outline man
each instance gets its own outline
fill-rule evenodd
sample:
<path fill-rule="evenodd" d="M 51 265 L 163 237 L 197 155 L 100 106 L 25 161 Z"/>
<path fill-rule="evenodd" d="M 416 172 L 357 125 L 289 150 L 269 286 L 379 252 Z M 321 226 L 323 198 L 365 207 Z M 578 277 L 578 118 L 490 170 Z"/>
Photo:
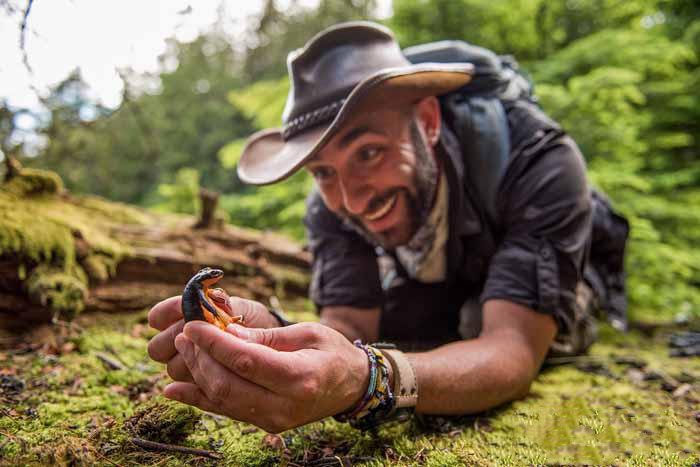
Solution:
<path fill-rule="evenodd" d="M 287 326 L 261 304 L 233 297 L 228 300 L 229 312 L 245 315 L 247 327 L 233 325 L 225 332 L 198 321 L 183 326 L 178 296 L 157 304 L 148 315 L 151 325 L 161 331 L 149 344 L 150 357 L 165 363 L 174 382 L 164 389 L 167 397 L 278 432 L 332 415 L 368 427 L 391 418 L 398 409 L 425 414 L 463 414 L 481 411 L 526 395 L 548 351 L 573 354 L 586 350 L 593 337 L 588 307 L 593 296 L 584 279 L 592 236 L 625 240 L 626 226 L 604 229 L 616 220 L 601 199 L 590 194 L 582 158 L 573 141 L 537 109 L 515 105 L 507 109 L 510 151 L 493 187 L 495 210 L 488 211 L 481 186 L 492 173 L 470 173 L 472 160 L 465 159 L 464 133 L 436 99 L 468 84 L 474 74 L 471 64 L 409 64 L 386 27 L 360 22 L 337 25 L 322 32 L 288 58 L 291 87 L 281 130 L 266 130 L 251 137 L 238 165 L 239 177 L 250 184 L 267 184 L 282 180 L 302 167 L 312 174 L 318 187 L 309 198 L 306 222 L 314 258 L 311 297 L 321 312 L 321 322 Z M 351 343 L 391 341 L 406 353 Z M 621 257 L 620 242 L 609 241 L 600 251 Z M 611 267 L 598 277 L 607 285 L 622 276 Z"/>

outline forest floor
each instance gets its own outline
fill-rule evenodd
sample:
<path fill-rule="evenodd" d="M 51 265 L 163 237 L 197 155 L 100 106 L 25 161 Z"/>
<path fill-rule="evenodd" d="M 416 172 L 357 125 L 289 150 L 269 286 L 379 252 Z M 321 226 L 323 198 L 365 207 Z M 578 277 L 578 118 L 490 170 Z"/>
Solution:
<path fill-rule="evenodd" d="M 700 460 L 700 357 L 670 358 L 667 344 L 670 327 L 621 334 L 604 325 L 588 356 L 543 369 L 526 398 L 481 415 L 452 420 L 436 418 L 384 426 L 377 431 L 363 433 L 329 419 L 277 435 L 268 435 L 255 427 L 188 408 L 158 395 L 169 380 L 163 366 L 148 359 L 146 347 L 153 333 L 143 312 L 120 314 L 87 313 L 69 325 L 40 327 L 8 347 L 9 335 L 0 336 L 5 345 L 0 352 L 0 465 L 242 465 L 246 466 L 287 465 L 327 466 L 336 465 L 527 465 L 558 464 L 631 465 L 696 465 Z M 204 450 L 191 453 L 146 450 L 135 437 Z M 291 314 L 297 319 L 315 319 L 306 302 L 284 303 L 286 310 L 308 310 Z"/>
<path fill-rule="evenodd" d="M 198 231 L 191 229 L 194 219 L 165 217 L 92 197 L 74 197 L 60 191 L 60 179 L 34 170 L 0 187 L 0 323 L 11 318 L 31 328 L 22 337 L 0 329 L 0 465 L 97 465 L 101 466 L 170 465 L 316 466 L 349 465 L 531 465 L 554 464 L 637 465 L 692 465 L 700 463 L 700 357 L 670 358 L 668 342 L 674 326 L 647 326 L 622 334 L 604 325 L 588 355 L 544 368 L 526 398 L 487 413 L 456 419 L 415 417 L 406 423 L 386 425 L 374 432 L 360 432 L 329 418 L 279 435 L 268 435 L 253 426 L 195 410 L 159 395 L 169 379 L 163 366 L 147 358 L 147 342 L 156 332 L 147 326 L 147 309 L 155 302 L 181 290 L 186 278 L 204 264 L 227 269 L 227 292 L 259 300 L 278 295 L 285 310 L 296 320 L 317 320 L 305 295 L 308 284 L 308 254 L 264 235 L 227 226 L 218 230 Z M 49 319 L 48 305 L 68 311 L 86 308 L 74 321 L 32 325 L 31 318 Z M 700 322 L 685 324 L 700 332 Z M 199 451 L 180 452 L 185 447 Z"/>

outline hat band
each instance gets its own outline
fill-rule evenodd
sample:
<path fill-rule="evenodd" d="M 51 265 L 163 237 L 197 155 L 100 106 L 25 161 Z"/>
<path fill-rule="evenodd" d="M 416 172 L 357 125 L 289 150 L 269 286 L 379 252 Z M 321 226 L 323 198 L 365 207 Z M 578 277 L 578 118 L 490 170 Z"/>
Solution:
<path fill-rule="evenodd" d="M 333 119 L 338 113 L 346 99 L 341 99 L 306 113 L 300 115 L 283 126 L 282 136 L 285 141 L 307 129 Z"/>

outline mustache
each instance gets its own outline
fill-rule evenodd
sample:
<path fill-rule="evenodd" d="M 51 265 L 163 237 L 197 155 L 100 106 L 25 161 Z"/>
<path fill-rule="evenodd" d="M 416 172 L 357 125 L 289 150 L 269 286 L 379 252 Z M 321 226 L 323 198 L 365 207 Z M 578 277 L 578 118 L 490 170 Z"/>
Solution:
<path fill-rule="evenodd" d="M 340 211 L 343 216 L 353 221 L 362 225 L 362 217 L 380 208 L 389 198 L 402 191 L 406 191 L 405 189 L 399 188 L 393 188 L 379 195 L 375 195 L 367 204 L 367 206 L 363 213 L 358 215 L 349 213 L 344 207 L 341 207 Z"/>

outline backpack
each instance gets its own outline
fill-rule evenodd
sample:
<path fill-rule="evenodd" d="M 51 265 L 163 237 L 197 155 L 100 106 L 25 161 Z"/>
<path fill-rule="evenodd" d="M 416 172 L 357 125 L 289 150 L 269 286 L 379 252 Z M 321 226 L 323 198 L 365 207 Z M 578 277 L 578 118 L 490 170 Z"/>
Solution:
<path fill-rule="evenodd" d="M 439 97 L 444 118 L 458 138 L 465 166 L 465 190 L 480 202 L 493 233 L 499 230 L 499 215 L 496 204 L 499 185 L 511 157 L 563 133 L 559 125 L 545 115 L 537 104 L 532 81 L 520 71 L 517 62 L 510 56 L 499 56 L 487 49 L 458 40 L 448 40 L 418 45 L 404 49 L 403 53 L 411 63 L 437 62 L 442 63 L 468 62 L 474 64 L 475 70 L 472 80 L 460 89 Z M 629 233 L 629 225 L 626 219 L 615 212 L 604 196 L 592 189 L 593 222 L 590 261 L 584 266 L 583 277 L 595 292 L 600 309 L 617 329 L 625 329 L 627 325 L 624 271 L 624 252 Z"/>
<path fill-rule="evenodd" d="M 532 81 L 521 72 L 516 60 L 511 56 L 499 56 L 487 49 L 459 40 L 446 40 L 409 47 L 402 51 L 411 63 L 435 62 L 440 63 L 468 62 L 474 65 L 475 71 L 472 80 L 460 89 L 439 97 L 444 119 L 457 136 L 464 158 L 469 191 L 474 192 L 492 226 L 497 226 L 499 219 L 496 204 L 499 184 L 512 155 L 535 137 L 538 131 L 559 130 L 559 126 L 545 115 L 537 105 Z"/>

